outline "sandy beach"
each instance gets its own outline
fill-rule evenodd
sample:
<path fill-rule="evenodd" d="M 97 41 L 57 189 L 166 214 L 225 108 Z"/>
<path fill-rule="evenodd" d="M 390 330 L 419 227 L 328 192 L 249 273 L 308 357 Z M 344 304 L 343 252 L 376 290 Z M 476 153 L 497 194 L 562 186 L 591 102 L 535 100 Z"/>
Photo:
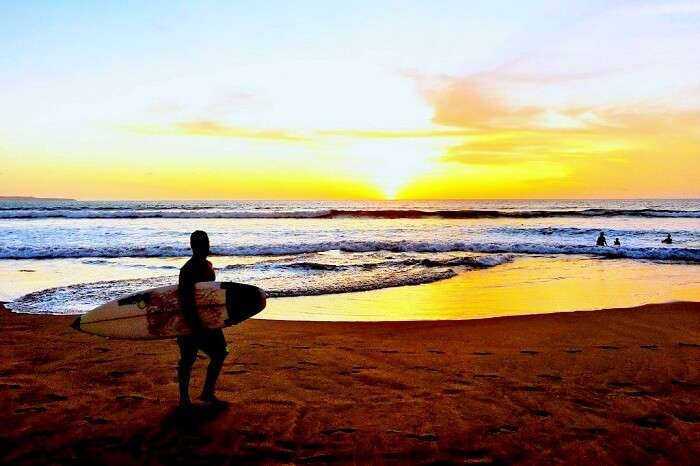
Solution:
<path fill-rule="evenodd" d="M 177 398 L 175 371 L 178 355 L 174 341 L 139 342 L 108 340 L 70 330 L 70 316 L 19 315 L 0 311 L 2 358 L 0 362 L 0 411 L 5 415 L 0 427 L 0 457 L 3 464 L 89 463 L 112 464 L 146 463 L 151 464 L 334 463 L 375 464 L 694 464 L 700 451 L 700 303 L 677 303 L 625 309 L 443 322 L 337 323 L 251 320 L 225 331 L 232 351 L 219 382 L 219 394 L 229 405 L 220 409 L 198 404 L 188 417 L 174 411 Z M 205 360 L 195 364 L 193 394 L 201 387 Z"/>

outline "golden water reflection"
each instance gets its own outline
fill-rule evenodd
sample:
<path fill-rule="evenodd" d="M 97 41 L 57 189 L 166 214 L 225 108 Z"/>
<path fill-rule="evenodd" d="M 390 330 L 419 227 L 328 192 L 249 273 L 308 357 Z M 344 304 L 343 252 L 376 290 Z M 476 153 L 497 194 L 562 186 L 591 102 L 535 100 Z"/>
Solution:
<path fill-rule="evenodd" d="M 452 279 L 430 284 L 345 294 L 273 299 L 268 300 L 268 307 L 259 317 L 269 319 L 353 321 L 470 319 L 488 317 L 637 306 L 642 304 L 683 300 L 700 301 L 700 266 L 691 264 L 669 264 L 616 259 L 606 259 L 564 256 L 558 257 L 541 257 L 523 256 L 509 264 L 484 270 L 466 272 Z"/>

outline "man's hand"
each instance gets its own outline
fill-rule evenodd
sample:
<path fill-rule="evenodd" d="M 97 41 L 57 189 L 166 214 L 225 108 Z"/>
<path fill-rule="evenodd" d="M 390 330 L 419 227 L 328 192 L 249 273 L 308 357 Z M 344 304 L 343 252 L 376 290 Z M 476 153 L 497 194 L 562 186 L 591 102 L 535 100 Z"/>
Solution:
<path fill-rule="evenodd" d="M 195 299 L 195 291 L 194 284 L 186 285 L 180 284 L 178 291 L 179 291 L 179 297 L 184 319 L 193 335 L 200 336 L 204 335 L 208 329 L 203 324 L 197 313 Z"/>

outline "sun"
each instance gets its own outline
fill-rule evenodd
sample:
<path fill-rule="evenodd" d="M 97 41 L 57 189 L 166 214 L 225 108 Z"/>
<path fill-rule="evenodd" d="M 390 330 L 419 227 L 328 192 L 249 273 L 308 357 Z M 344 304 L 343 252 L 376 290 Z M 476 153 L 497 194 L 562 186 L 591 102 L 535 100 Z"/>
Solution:
<path fill-rule="evenodd" d="M 354 144 L 349 159 L 351 163 L 349 169 L 356 173 L 359 177 L 376 186 L 384 195 L 384 199 L 391 200 L 399 198 L 403 190 L 413 181 L 434 168 L 435 164 L 433 157 L 435 149 L 412 139 L 411 141 L 365 141 Z"/>

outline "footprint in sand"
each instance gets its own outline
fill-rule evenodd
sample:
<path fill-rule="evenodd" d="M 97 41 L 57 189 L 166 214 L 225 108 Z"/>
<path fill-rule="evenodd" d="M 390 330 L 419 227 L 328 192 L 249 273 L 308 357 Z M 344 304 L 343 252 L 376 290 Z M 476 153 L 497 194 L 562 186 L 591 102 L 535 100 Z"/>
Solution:
<path fill-rule="evenodd" d="M 98 347 L 94 349 L 99 353 L 105 353 L 111 351 L 109 350 L 111 349 L 102 347 Z"/>
<path fill-rule="evenodd" d="M 233 375 L 239 374 L 243 374 L 249 372 L 245 369 L 233 369 L 229 370 L 223 372 L 226 374 Z"/>
<path fill-rule="evenodd" d="M 688 389 L 696 389 L 700 388 L 700 383 L 693 382 L 685 380 L 677 379 L 672 379 L 671 383 L 678 386 Z"/>
<path fill-rule="evenodd" d="M 49 402 L 53 402 L 62 401 L 68 400 L 68 397 L 63 395 L 50 393 L 45 395 L 45 399 Z"/>
<path fill-rule="evenodd" d="M 110 377 L 116 378 L 120 378 L 133 373 L 133 371 L 111 371 L 106 374 Z"/>
<path fill-rule="evenodd" d="M 280 367 L 281 370 L 285 370 L 300 371 L 304 370 L 304 367 L 295 366 L 289 365 L 285 366 Z"/>
<path fill-rule="evenodd" d="M 610 345 L 600 345 L 596 348 L 603 350 L 617 350 L 622 349 L 618 346 Z"/>
<path fill-rule="evenodd" d="M 570 349 L 566 349 L 565 352 L 571 354 L 581 353 L 582 351 L 581 349 L 575 348 L 568 348 Z"/>
<path fill-rule="evenodd" d="M 375 366 L 353 366 L 351 370 L 353 374 L 356 374 L 364 370 L 375 370 L 378 368 Z"/>
<path fill-rule="evenodd" d="M 18 384 L 10 384 L 2 383 L 4 384 L 0 384 L 0 390 L 4 390 L 6 389 L 13 390 L 17 390 L 22 388 L 22 385 Z"/>
<path fill-rule="evenodd" d="M 406 438 L 415 439 L 420 441 L 429 442 L 434 442 L 439 440 L 439 437 L 434 433 L 419 434 L 413 433 L 407 433 L 403 435 Z"/>
<path fill-rule="evenodd" d="M 632 419 L 632 421 L 635 425 L 646 428 L 665 428 L 669 427 L 673 420 L 669 416 L 662 414 L 650 414 Z"/>
<path fill-rule="evenodd" d="M 699 343 L 685 342 L 679 342 L 678 345 L 679 347 L 696 348 L 700 348 L 700 344 Z"/>
<path fill-rule="evenodd" d="M 423 366 L 412 366 L 408 369 L 416 370 L 420 370 L 430 372 L 439 372 L 439 370 L 431 367 Z"/>
<path fill-rule="evenodd" d="M 470 354 L 477 356 L 489 356 L 494 354 L 492 352 L 480 351 L 476 351 L 478 352 L 473 352 Z"/>
<path fill-rule="evenodd" d="M 445 352 L 440 350 L 434 349 L 428 349 L 427 352 L 435 354 L 445 354 Z"/>
<path fill-rule="evenodd" d="M 534 409 L 530 411 L 533 415 L 540 417 L 550 417 L 551 415 L 552 414 L 548 411 L 539 409 Z"/>
<path fill-rule="evenodd" d="M 400 352 L 397 350 L 381 350 L 380 352 L 384 354 L 394 354 Z"/>
<path fill-rule="evenodd" d="M 640 348 L 650 350 L 657 350 L 658 348 L 658 346 L 654 344 L 649 344 L 645 345 L 640 345 Z"/>
<path fill-rule="evenodd" d="M 700 422 L 700 414 L 695 413 L 691 412 L 685 412 L 674 415 L 674 416 L 678 419 L 684 422 L 689 423 L 696 423 Z"/>
<path fill-rule="evenodd" d="M 534 392 L 544 392 L 545 390 L 544 388 L 539 386 L 533 385 L 523 385 L 521 386 L 517 386 L 513 387 L 513 390 L 517 391 Z"/>
<path fill-rule="evenodd" d="M 658 394 L 657 392 L 649 391 L 641 389 L 642 390 L 634 390 L 625 392 L 624 394 L 628 396 L 637 397 L 651 396 L 655 396 Z"/>
<path fill-rule="evenodd" d="M 243 429 L 238 429 L 235 431 L 248 441 L 259 442 L 264 442 L 269 438 L 267 434 L 263 432 L 253 430 Z"/>
<path fill-rule="evenodd" d="M 532 355 L 536 355 L 540 353 L 538 351 L 530 350 L 521 350 L 520 352 L 521 354 Z"/>
<path fill-rule="evenodd" d="M 339 427 L 329 428 L 322 431 L 320 432 L 324 435 L 332 435 L 338 433 L 344 433 L 348 434 L 356 431 L 358 430 L 354 427 L 350 426 L 342 426 L 344 427 Z"/>
<path fill-rule="evenodd" d="M 311 348 L 308 346 L 292 346 L 293 349 L 302 349 L 306 350 Z"/>
<path fill-rule="evenodd" d="M 122 401 L 141 401 L 145 400 L 145 397 L 141 395 L 120 395 L 116 396 L 116 399 Z"/>
<path fill-rule="evenodd" d="M 314 362 L 308 361 L 298 361 L 298 364 L 303 365 L 312 366 L 316 367 L 320 365 L 319 364 Z"/>
<path fill-rule="evenodd" d="M 585 410 L 596 411 L 603 409 L 604 408 L 600 405 L 591 401 L 583 399 L 574 399 L 573 402 L 575 404 L 579 407 Z"/>
<path fill-rule="evenodd" d="M 105 425 L 110 424 L 113 422 L 109 420 L 104 418 L 94 418 L 91 416 L 85 416 L 84 415 L 83 420 L 92 425 Z"/>
<path fill-rule="evenodd" d="M 555 374 L 538 374 L 537 377 L 553 382 L 560 382 L 564 379 L 560 376 Z"/>
<path fill-rule="evenodd" d="M 514 433 L 520 429 L 516 426 L 511 424 L 505 424 L 503 425 L 497 426 L 487 429 L 486 433 L 489 435 L 497 435 L 501 434 Z"/>
<path fill-rule="evenodd" d="M 497 374 L 493 373 L 485 373 L 483 374 L 474 374 L 475 379 L 476 378 L 495 379 L 501 378 L 501 376 Z"/>
<path fill-rule="evenodd" d="M 576 432 L 578 436 L 584 438 L 589 437 L 593 437 L 607 433 L 608 429 L 601 427 L 573 427 L 572 430 Z"/>
<path fill-rule="evenodd" d="M 112 358 L 110 359 L 101 359 L 95 360 L 90 363 L 94 364 L 107 364 L 113 362 L 117 360 L 117 358 Z"/>
<path fill-rule="evenodd" d="M 41 413 L 46 411 L 48 410 L 44 407 L 39 406 L 36 406 L 32 407 L 27 407 L 19 408 L 15 410 L 15 413 L 21 414 L 30 413 Z"/>
<path fill-rule="evenodd" d="M 615 388 L 624 388 L 633 386 L 633 384 L 634 383 L 625 381 L 617 382 L 613 381 L 608 383 L 608 386 Z"/>

